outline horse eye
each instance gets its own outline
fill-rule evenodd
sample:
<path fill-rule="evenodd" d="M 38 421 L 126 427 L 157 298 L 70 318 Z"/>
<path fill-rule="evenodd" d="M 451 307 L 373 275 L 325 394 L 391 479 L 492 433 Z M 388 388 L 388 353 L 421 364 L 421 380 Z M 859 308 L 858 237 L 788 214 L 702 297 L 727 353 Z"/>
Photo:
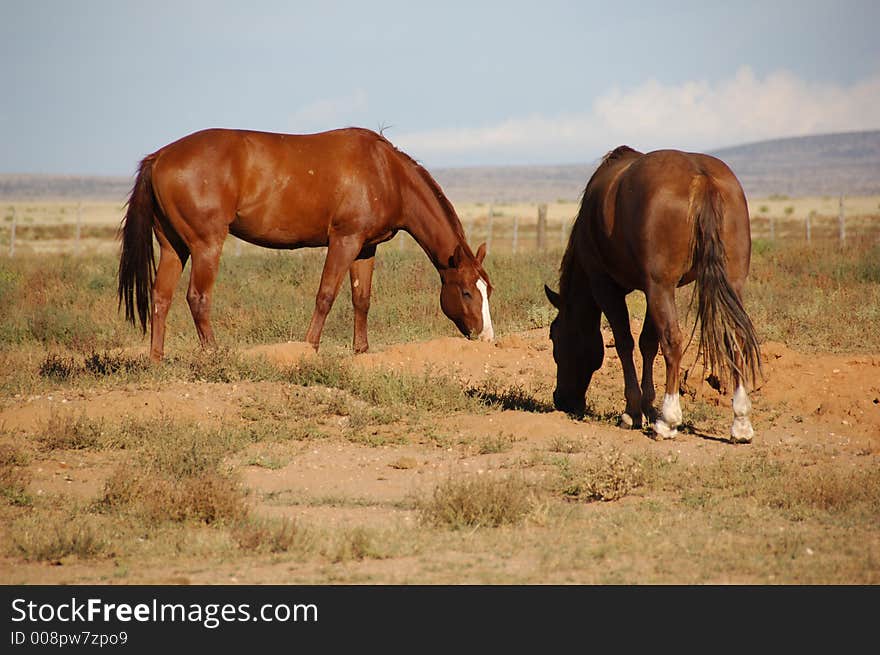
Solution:
<path fill-rule="evenodd" d="M 470 292 L 466 290 L 462 290 L 462 295 L 466 298 L 471 298 L 471 294 Z"/>

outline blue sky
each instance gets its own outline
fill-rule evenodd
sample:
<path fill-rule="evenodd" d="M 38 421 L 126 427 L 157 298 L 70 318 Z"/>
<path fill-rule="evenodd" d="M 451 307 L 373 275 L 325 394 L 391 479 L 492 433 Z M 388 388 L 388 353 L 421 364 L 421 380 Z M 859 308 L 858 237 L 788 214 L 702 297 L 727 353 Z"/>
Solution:
<path fill-rule="evenodd" d="M 646 150 L 663 147 L 703 150 L 779 136 L 880 128 L 880 3 L 871 1 L 657 2 L 479 2 L 390 2 L 140 1 L 92 1 L 0 0 L 0 172 L 130 175 L 142 156 L 191 131 L 216 126 L 302 133 L 353 125 L 385 130 L 386 136 L 429 167 L 590 162 L 621 142 Z"/>

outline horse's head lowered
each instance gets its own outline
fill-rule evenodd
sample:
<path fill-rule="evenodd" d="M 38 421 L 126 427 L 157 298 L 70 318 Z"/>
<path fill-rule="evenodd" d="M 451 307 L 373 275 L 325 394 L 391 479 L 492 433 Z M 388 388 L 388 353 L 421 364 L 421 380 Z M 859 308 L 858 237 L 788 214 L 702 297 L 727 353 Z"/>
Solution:
<path fill-rule="evenodd" d="M 585 321 L 579 320 L 577 304 L 565 303 L 560 295 L 545 285 L 544 290 L 548 299 L 559 312 L 550 327 L 550 336 L 553 346 L 553 357 L 557 367 L 557 376 L 556 387 L 553 394 L 554 406 L 559 410 L 579 415 L 585 412 L 585 395 L 591 379 L 589 361 L 591 355 L 583 326 Z"/>
<path fill-rule="evenodd" d="M 448 263 L 448 267 L 440 270 L 442 285 L 440 299 L 442 311 L 458 328 L 465 337 L 489 341 L 495 338 L 489 310 L 489 298 L 492 288 L 487 276 L 481 265 L 486 253 L 486 245 L 482 244 L 474 257 L 470 257 L 460 245 L 456 246 L 454 253 Z"/>

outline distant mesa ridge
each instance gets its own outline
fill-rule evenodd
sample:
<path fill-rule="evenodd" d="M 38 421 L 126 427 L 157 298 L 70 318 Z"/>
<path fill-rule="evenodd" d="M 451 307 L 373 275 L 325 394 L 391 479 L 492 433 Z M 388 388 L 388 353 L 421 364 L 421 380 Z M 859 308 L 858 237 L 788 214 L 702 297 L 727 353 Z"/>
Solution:
<path fill-rule="evenodd" d="M 775 139 L 719 149 L 710 152 L 726 162 L 736 174 L 750 197 L 763 197 L 775 194 L 792 196 L 821 195 L 880 195 L 880 130 Z M 601 154 L 591 163 L 565 165 L 481 166 L 462 168 L 439 168 L 430 170 L 451 200 L 459 202 L 551 202 L 559 200 L 577 201 Z M 31 199 L 64 199 L 126 201 L 133 178 L 117 177 L 0 174 L 0 199 L 12 200 Z M 609 150 L 621 144 L 609 144 Z"/>

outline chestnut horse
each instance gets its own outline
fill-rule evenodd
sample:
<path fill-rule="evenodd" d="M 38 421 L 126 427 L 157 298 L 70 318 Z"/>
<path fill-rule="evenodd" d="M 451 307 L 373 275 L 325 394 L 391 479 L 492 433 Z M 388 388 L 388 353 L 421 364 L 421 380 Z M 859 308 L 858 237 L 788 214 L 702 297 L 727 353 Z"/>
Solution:
<path fill-rule="evenodd" d="M 213 128 L 191 134 L 148 155 L 141 161 L 121 229 L 122 244 L 117 295 L 128 320 L 146 330 L 148 314 L 151 330 L 150 358 L 158 362 L 163 356 L 166 318 L 173 291 L 188 258 L 193 257 L 187 299 L 202 346 L 215 343 L 210 321 L 212 291 L 227 234 L 264 247 L 286 249 L 327 246 L 327 253 L 306 340 L 317 350 L 325 320 L 348 270 L 354 309 L 354 351 L 368 350 L 367 321 L 376 246 L 403 230 L 412 235 L 438 270 L 441 282 L 440 307 L 464 335 L 490 341 L 494 337 L 488 303 L 492 288 L 483 266 L 485 243 L 473 255 L 455 210 L 429 172 L 379 134 L 357 127 L 307 135 L 294 135 Z M 153 261 L 153 233 L 160 247 L 158 268 Z"/>
<path fill-rule="evenodd" d="M 607 154 L 587 184 L 561 265 L 559 294 L 544 286 L 547 297 L 559 312 L 549 328 L 558 375 L 553 404 L 560 410 L 583 414 L 586 394 L 593 373 L 600 368 L 605 352 L 600 330 L 601 313 L 605 314 L 613 331 L 614 343 L 623 367 L 626 407 L 620 423 L 629 427 L 641 427 L 643 413 L 660 438 L 672 438 L 683 419 L 679 399 L 679 367 L 683 352 L 683 340 L 677 317 L 674 289 L 695 281 L 696 316 L 700 327 L 699 352 L 706 367 L 724 380 L 734 380 L 732 441 L 749 442 L 754 434 L 749 417 L 751 405 L 745 386 L 762 369 L 756 332 L 742 304 L 742 291 L 749 270 L 751 245 L 748 209 L 742 187 L 730 169 L 715 157 L 666 149 L 644 154 L 623 145 Z M 634 345 L 625 296 L 637 288 L 645 293 L 648 309 L 639 341 L 643 364 L 640 388 L 633 360 Z M 653 363 L 660 345 L 666 364 L 665 396 L 658 416 L 654 408 Z"/>

